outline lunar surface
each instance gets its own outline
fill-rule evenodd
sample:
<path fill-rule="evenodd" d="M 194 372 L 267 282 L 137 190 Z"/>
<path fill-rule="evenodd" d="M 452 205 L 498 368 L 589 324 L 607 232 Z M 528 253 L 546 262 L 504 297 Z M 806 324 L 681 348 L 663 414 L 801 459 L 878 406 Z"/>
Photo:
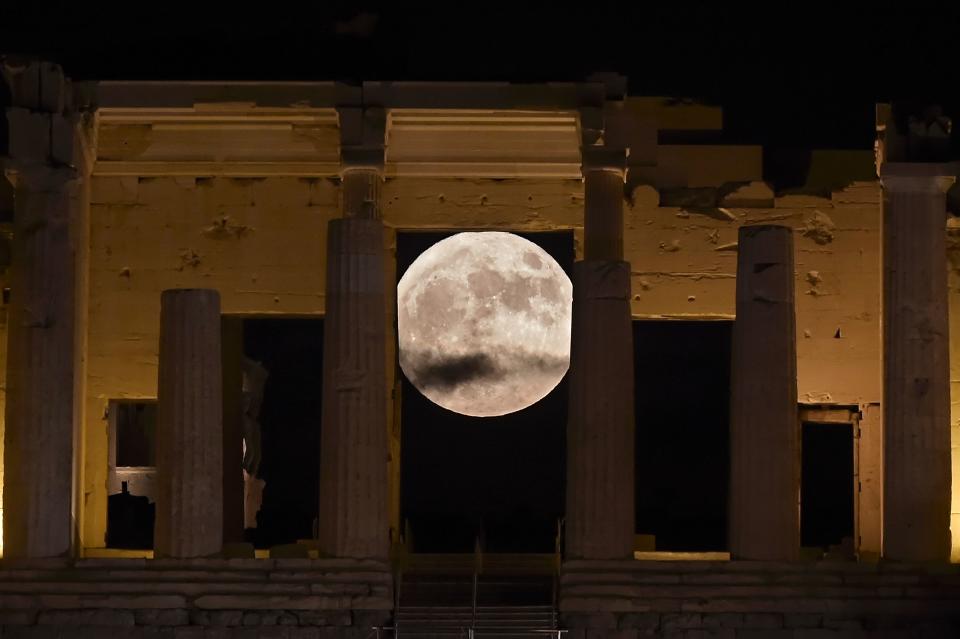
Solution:
<path fill-rule="evenodd" d="M 461 414 L 485 417 L 503 415 L 523 409 L 542 399 L 559 383 L 569 367 L 572 297 L 572 283 L 554 259 L 536 244 L 506 232 L 465 232 L 443 239 L 421 254 L 406 271 L 397 286 L 399 358 L 403 373 L 430 401 Z"/>

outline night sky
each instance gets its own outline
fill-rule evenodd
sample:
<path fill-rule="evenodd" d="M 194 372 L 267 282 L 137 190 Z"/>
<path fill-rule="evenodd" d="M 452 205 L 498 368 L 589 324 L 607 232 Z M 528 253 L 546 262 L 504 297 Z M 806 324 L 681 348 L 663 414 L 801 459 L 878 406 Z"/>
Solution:
<path fill-rule="evenodd" d="M 677 0 L 666 2 L 578 2 L 568 8 L 556 1 L 512 2 L 491 1 L 470 3 L 348 2 L 273 2 L 246 7 L 241 3 L 28 2 L 4 3 L 0 13 L 0 51 L 34 54 L 58 61 L 76 79 L 371 80 L 483 80 L 538 81 L 579 80 L 595 70 L 614 70 L 628 75 L 632 94 L 689 97 L 725 104 L 727 139 L 776 147 L 872 148 L 874 102 L 893 98 L 942 102 L 952 111 L 958 107 L 957 40 L 960 35 L 960 2 L 832 1 L 748 3 Z"/>

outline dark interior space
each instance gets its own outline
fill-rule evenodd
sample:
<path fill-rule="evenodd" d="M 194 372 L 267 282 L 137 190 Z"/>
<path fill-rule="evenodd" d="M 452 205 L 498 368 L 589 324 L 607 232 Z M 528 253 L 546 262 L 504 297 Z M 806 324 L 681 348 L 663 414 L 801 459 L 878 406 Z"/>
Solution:
<path fill-rule="evenodd" d="M 564 509 L 565 439 L 567 404 L 566 378 L 540 402 L 513 414 L 483 418 L 465 416 L 444 409 L 425 398 L 398 370 L 401 380 L 402 468 L 401 489 L 402 516 L 412 532 L 412 547 L 415 552 L 473 552 L 476 537 L 481 537 L 483 546 L 489 552 L 554 552 L 557 523 Z M 397 239 L 397 281 L 414 260 L 430 246 L 455 232 L 402 232 Z M 574 259 L 573 235 L 569 231 L 517 234 L 543 247 L 569 275 Z"/>
<path fill-rule="evenodd" d="M 641 320 L 633 322 L 636 414 L 636 533 L 656 536 L 657 551 L 721 551 L 727 548 L 727 499 L 729 436 L 730 351 L 732 321 L 654 321 Z"/>
<path fill-rule="evenodd" d="M 155 466 L 155 439 L 157 412 L 156 401 L 117 401 L 111 403 L 112 418 L 114 422 L 115 466 L 119 468 L 152 470 Z M 131 488 L 128 481 L 122 481 L 120 492 L 108 496 L 106 546 L 111 548 L 132 549 L 153 549 L 155 506 L 147 495 L 139 494 L 137 487 Z"/>
<path fill-rule="evenodd" d="M 826 548 L 842 544 L 844 538 L 852 538 L 854 533 L 853 452 L 852 425 L 804 422 L 802 426 L 801 517 L 801 546 L 806 547 Z"/>
<path fill-rule="evenodd" d="M 150 467 L 155 465 L 155 439 L 157 412 L 157 403 L 151 402 L 126 402 L 114 404 L 117 410 L 116 423 L 116 467 Z"/>
<path fill-rule="evenodd" d="M 258 476 L 265 481 L 262 506 L 257 517 L 257 528 L 247 531 L 248 539 L 261 548 L 313 538 L 313 526 L 318 510 L 318 495 L 321 421 L 323 330 L 323 319 L 245 319 L 243 328 L 245 356 L 259 362 L 268 372 L 263 392 L 263 401 L 259 417 L 262 441 L 262 456 Z"/>

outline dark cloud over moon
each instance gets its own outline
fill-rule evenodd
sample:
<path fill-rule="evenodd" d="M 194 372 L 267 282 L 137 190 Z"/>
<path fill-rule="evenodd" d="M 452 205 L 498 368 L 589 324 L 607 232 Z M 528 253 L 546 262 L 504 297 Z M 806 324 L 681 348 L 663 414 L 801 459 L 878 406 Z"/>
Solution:
<path fill-rule="evenodd" d="M 428 249 L 410 266 L 398 285 L 398 332 L 401 368 L 413 384 L 432 401 L 453 411 L 476 416 L 491 416 L 514 412 L 535 403 L 555 387 L 568 369 L 572 294 L 572 285 L 557 263 L 540 247 L 518 236 L 502 232 L 461 233 L 445 239 Z"/>

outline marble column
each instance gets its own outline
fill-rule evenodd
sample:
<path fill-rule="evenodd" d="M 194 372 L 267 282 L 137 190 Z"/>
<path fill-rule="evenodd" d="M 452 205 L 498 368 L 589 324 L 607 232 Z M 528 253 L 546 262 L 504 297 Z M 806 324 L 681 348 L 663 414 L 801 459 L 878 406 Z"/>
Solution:
<path fill-rule="evenodd" d="M 573 311 L 567 440 L 566 555 L 568 559 L 611 559 L 632 557 L 634 532 L 634 399 L 632 325 L 630 303 L 630 264 L 623 261 L 623 212 L 624 170 L 615 166 L 585 164 L 584 259 L 573 266 Z"/>
<path fill-rule="evenodd" d="M 73 169 L 36 166 L 16 171 L 14 231 L 12 242 L 4 458 L 4 556 L 30 558 L 64 556 L 71 552 L 73 537 L 72 509 L 74 449 L 75 291 L 76 248 L 71 237 L 71 228 L 80 212 L 78 176 Z"/>
<path fill-rule="evenodd" d="M 888 163 L 882 166 L 881 178 L 884 191 L 883 218 L 883 393 L 884 451 L 883 550 L 884 558 L 908 561 L 948 561 L 950 552 L 949 520 L 951 500 L 949 353 L 945 227 L 947 217 L 945 193 L 955 178 L 946 176 L 943 165 Z"/>
<path fill-rule="evenodd" d="M 383 227 L 379 212 L 382 172 L 377 168 L 347 168 L 343 176 L 342 196 L 343 217 L 328 224 L 326 299 L 324 334 L 323 391 L 320 478 L 319 531 L 320 551 L 329 556 L 386 559 L 388 555 L 386 366 L 385 285 Z"/>
<path fill-rule="evenodd" d="M 221 552 L 223 539 L 223 413 L 220 297 L 218 291 L 205 289 L 174 289 L 164 291 L 161 296 L 158 408 L 156 447 L 157 494 L 156 501 L 155 552 L 157 557 L 187 558 L 208 556 Z"/>
<path fill-rule="evenodd" d="M 736 316 L 732 340 L 729 527 L 729 545 L 732 558 L 758 560 L 795 560 L 799 558 L 800 540 L 799 502 L 800 494 L 800 432 L 797 397 L 794 277 L 794 252 L 792 230 L 784 225 L 741 226 L 739 233 L 736 292 Z"/>

